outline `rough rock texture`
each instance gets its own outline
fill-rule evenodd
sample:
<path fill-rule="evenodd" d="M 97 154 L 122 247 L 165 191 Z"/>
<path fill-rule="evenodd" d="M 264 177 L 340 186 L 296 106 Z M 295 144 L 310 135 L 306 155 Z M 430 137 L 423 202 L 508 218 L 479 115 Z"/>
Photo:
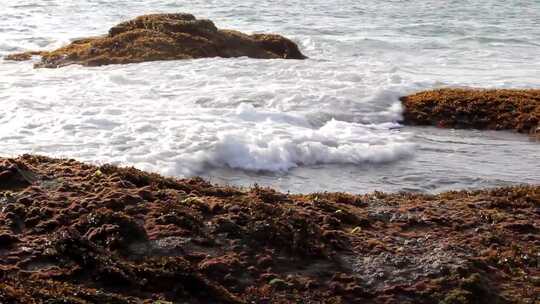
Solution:
<path fill-rule="evenodd" d="M 416 125 L 434 125 L 440 127 L 488 129 L 499 130 L 513 130 L 523 133 L 530 133 L 540 137 L 540 90 L 536 89 L 523 90 L 515 89 L 476 89 L 447 88 L 422 92 L 400 98 L 405 108 L 404 119 L 405 123 Z"/>
<path fill-rule="evenodd" d="M 73 161 L 25 155 L 16 159 L 0 159 L 0 303 L 448 303 L 539 303 L 540 288 L 540 186 L 532 185 L 468 192 L 451 192 L 435 195 L 374 193 L 358 196 L 340 193 L 325 193 L 306 195 L 288 195 L 257 187 L 247 190 L 216 186 L 199 179 L 175 180 L 129 168 L 119 168 L 107 165 L 97 167 Z"/>
<path fill-rule="evenodd" d="M 269 59 L 279 58 L 286 59 L 302 59 L 306 58 L 299 50 L 296 44 L 290 40 L 279 35 L 269 34 L 257 34 L 249 35 L 231 30 L 218 30 L 211 20 L 199 20 L 190 14 L 154 14 L 141 16 L 129 21 L 121 23 L 110 29 L 108 35 L 101 37 L 84 38 L 74 41 L 69 45 L 50 52 L 28 52 L 6 56 L 7 60 L 29 60 L 34 54 L 43 57 L 36 67 L 56 68 L 72 64 L 79 64 L 87 66 L 97 66 L 111 64 L 122 64 L 161 60 L 167 60 L 188 59 L 210 57 L 237 57 L 246 56 L 254 58 Z"/>

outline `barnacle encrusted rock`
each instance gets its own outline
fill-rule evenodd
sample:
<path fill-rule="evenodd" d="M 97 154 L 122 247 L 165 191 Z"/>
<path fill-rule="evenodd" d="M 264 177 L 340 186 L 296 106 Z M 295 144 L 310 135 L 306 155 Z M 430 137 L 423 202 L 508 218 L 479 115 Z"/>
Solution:
<path fill-rule="evenodd" d="M 66 46 L 50 52 L 29 52 L 9 55 L 5 59 L 12 60 L 28 60 L 34 55 L 41 55 L 41 61 L 36 67 L 56 68 L 72 64 L 79 64 L 87 66 L 98 66 L 112 64 L 122 64 L 161 60 L 168 60 L 189 59 L 211 57 L 240 57 L 244 56 L 262 59 L 306 59 L 294 42 L 282 36 L 274 34 L 257 34 L 249 35 L 233 30 L 218 29 L 211 20 L 200 20 L 189 14 L 178 13 L 176 14 L 158 14 L 144 15 L 129 21 L 121 23 L 111 28 L 106 36 L 94 37 L 79 39 Z"/>
<path fill-rule="evenodd" d="M 461 88 L 445 88 L 421 92 L 401 98 L 404 108 L 404 120 L 406 124 L 421 125 L 434 125 L 440 127 L 485 129 L 502 130 L 514 130 L 521 133 L 529 133 L 540 137 L 540 89 L 483 89 Z"/>

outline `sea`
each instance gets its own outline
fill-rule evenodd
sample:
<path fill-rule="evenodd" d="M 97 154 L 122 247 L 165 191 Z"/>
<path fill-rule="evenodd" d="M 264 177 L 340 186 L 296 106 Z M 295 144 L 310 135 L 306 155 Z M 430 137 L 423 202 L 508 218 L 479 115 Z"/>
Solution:
<path fill-rule="evenodd" d="M 218 58 L 155 62 L 97 67 L 70 66 L 58 69 L 33 69 L 33 62 L 13 62 L 0 58 L 0 156 L 13 157 L 28 153 L 75 159 L 94 164 L 113 163 L 176 177 L 201 176 L 215 183 L 245 187 L 256 184 L 294 193 L 341 191 L 352 193 L 414 191 L 429 193 L 540 182 L 540 144 L 525 135 L 504 131 L 457 130 L 401 125 L 402 109 L 398 97 L 420 91 L 443 87 L 540 88 L 540 1 L 496 0 L 384 0 L 236 1 L 198 0 L 191 1 L 117 0 L 3 0 L 0 12 L 0 56 L 27 50 L 52 50 L 78 38 L 105 34 L 113 25 L 143 14 L 184 12 L 213 21 L 219 27 L 250 33 L 279 33 L 295 41 L 309 60 L 261 60 L 245 58 Z"/>

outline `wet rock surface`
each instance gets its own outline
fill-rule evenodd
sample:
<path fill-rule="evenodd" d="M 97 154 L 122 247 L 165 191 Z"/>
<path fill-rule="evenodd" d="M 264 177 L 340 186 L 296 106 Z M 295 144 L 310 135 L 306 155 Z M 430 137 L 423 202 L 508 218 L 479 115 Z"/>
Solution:
<path fill-rule="evenodd" d="M 36 55 L 41 57 L 41 62 L 37 63 L 35 67 L 55 68 L 73 64 L 80 64 L 86 66 L 98 66 L 112 64 L 122 64 L 161 60 L 169 60 L 190 59 L 212 57 L 240 57 L 244 56 L 262 59 L 306 59 L 295 43 L 283 36 L 272 34 L 258 34 L 248 35 L 237 31 L 218 29 L 211 20 L 196 19 L 192 14 L 156 14 L 140 16 L 132 20 L 121 23 L 111 28 L 106 36 L 79 39 L 66 46 L 50 52 L 42 51 L 34 51 L 10 55 L 5 58 L 11 60 L 27 60 Z"/>
<path fill-rule="evenodd" d="M 401 98 L 404 108 L 404 122 L 413 125 L 432 125 L 447 128 L 467 128 L 501 130 L 514 130 L 521 133 L 528 133 L 540 139 L 540 90 L 536 89 L 479 89 L 457 88 L 446 88 L 430 91 L 425 91 Z"/>
<path fill-rule="evenodd" d="M 376 193 L 358 196 L 341 193 L 322 193 L 306 195 L 286 195 L 266 188 L 240 189 L 212 185 L 199 178 L 178 180 L 127 168 L 106 165 L 98 167 L 73 161 L 27 155 L 14 159 L 0 159 L 4 171 L 9 170 L 0 183 L 0 303 L 538 303 L 540 290 L 540 188 L 537 184 L 469 192 L 449 192 L 438 195 Z"/>

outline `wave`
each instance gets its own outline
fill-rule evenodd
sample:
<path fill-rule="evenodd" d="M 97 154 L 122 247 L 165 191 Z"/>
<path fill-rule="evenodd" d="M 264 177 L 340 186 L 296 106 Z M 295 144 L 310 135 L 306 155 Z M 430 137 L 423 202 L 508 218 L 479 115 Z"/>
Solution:
<path fill-rule="evenodd" d="M 501 37 L 479 36 L 469 36 L 452 40 L 453 43 L 463 43 L 476 42 L 481 44 L 504 45 L 514 46 L 519 45 L 526 45 L 538 47 L 540 44 L 528 38 L 519 38 L 515 37 L 509 38 Z"/>
<path fill-rule="evenodd" d="M 208 134 L 214 134 L 205 148 L 196 150 L 188 159 L 180 158 L 174 172 L 168 173 L 188 175 L 195 173 L 204 167 L 194 167 L 186 168 L 185 163 L 198 164 L 202 166 L 221 167 L 254 171 L 284 172 L 296 167 L 330 163 L 338 164 L 382 163 L 395 161 L 412 155 L 416 147 L 408 141 L 410 136 L 395 129 L 396 123 L 364 124 L 340 121 L 332 119 L 319 128 L 313 128 L 302 116 L 257 109 L 248 104 L 241 104 L 229 118 L 213 130 L 199 126 L 199 131 Z"/>

